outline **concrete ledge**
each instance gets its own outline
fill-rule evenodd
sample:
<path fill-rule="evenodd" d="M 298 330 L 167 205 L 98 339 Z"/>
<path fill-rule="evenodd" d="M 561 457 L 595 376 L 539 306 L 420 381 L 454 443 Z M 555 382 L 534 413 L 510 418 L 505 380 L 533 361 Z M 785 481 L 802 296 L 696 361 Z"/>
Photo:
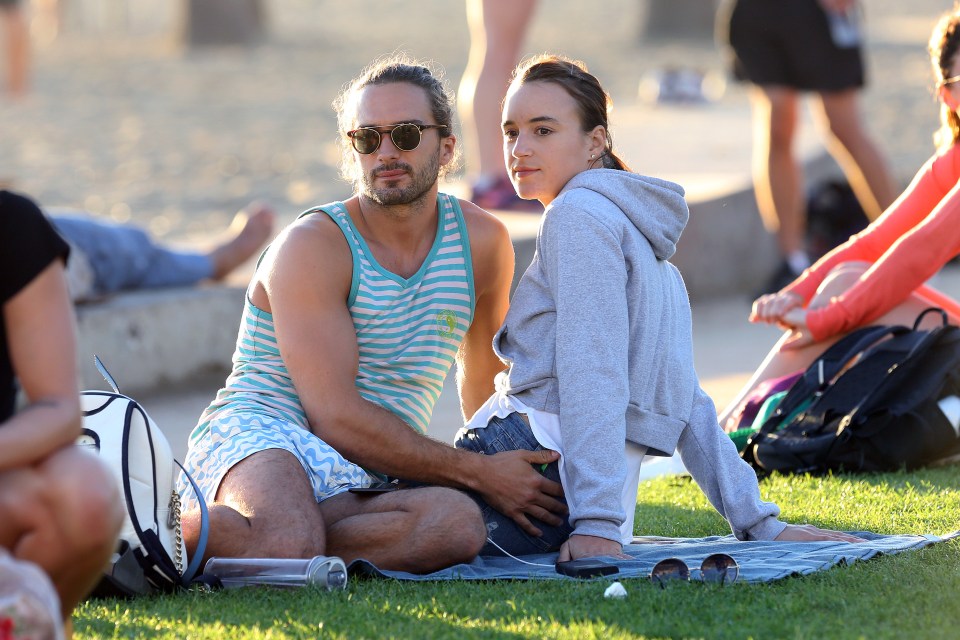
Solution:
<path fill-rule="evenodd" d="M 750 295 L 764 284 L 781 259 L 773 236 L 765 230 L 761 221 L 750 177 L 744 177 L 738 185 L 729 184 L 729 193 L 713 195 L 701 193 L 687 198 L 690 211 L 690 219 L 678 243 L 677 252 L 672 260 L 683 276 L 692 299 L 737 295 Z M 833 160 L 826 152 L 807 156 L 802 163 L 806 184 L 813 184 L 840 172 Z"/>
<path fill-rule="evenodd" d="M 612 115 L 617 147 L 635 171 L 676 181 L 685 187 L 691 215 L 673 260 L 682 273 L 693 301 L 732 296 L 746 301 L 775 268 L 778 258 L 774 238 L 763 229 L 754 199 L 750 175 L 752 117 L 744 94 L 731 94 L 722 103 L 698 105 L 619 105 Z M 83 388 L 103 388 L 104 384 L 91 362 L 93 354 L 100 355 L 125 391 L 135 394 L 188 383 L 212 372 L 228 372 L 243 304 L 243 288 L 215 286 L 124 294 L 103 303 L 78 307 L 79 349 L 79 373 Z M 498 212 L 509 228 L 516 252 L 515 285 L 533 258 L 539 215 Z M 806 118 L 796 144 L 804 163 L 807 185 L 835 169 Z M 442 190 L 465 195 L 470 191 L 467 183 L 442 183 Z"/>
<path fill-rule="evenodd" d="M 102 303 L 82 305 L 77 308 L 78 324 L 78 370 L 81 387 L 85 389 L 106 389 L 107 385 L 93 364 L 93 356 L 98 354 L 125 394 L 134 394 L 185 381 L 216 371 L 228 372 L 244 301 L 244 289 L 239 287 L 211 286 L 204 287 L 147 291 L 120 294 Z"/>
<path fill-rule="evenodd" d="M 743 295 L 748 296 L 763 285 L 780 260 L 774 237 L 764 229 L 760 217 L 750 176 L 727 180 L 716 190 L 693 189 L 686 195 L 691 216 L 678 244 L 676 253 L 671 260 L 679 269 L 692 299 Z M 534 255 L 539 215 L 497 212 L 498 216 L 507 224 L 513 241 L 516 259 L 514 288 Z M 811 184 L 838 173 L 835 162 L 827 153 L 810 154 L 803 162 L 806 182 Z"/>

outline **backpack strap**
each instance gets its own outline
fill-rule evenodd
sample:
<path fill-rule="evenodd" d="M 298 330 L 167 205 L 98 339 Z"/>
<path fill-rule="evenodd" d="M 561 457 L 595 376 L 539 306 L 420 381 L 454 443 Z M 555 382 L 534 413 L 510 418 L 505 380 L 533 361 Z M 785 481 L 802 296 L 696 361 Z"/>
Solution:
<path fill-rule="evenodd" d="M 197 546 L 193 558 L 184 572 L 181 579 L 181 585 L 187 587 L 193 582 L 194 578 L 198 575 L 202 559 L 205 552 L 209 534 L 209 515 L 207 505 L 202 493 L 194 480 L 179 461 L 173 460 L 182 471 L 184 475 L 190 483 L 197 497 L 201 515 L 201 527 Z"/>
<path fill-rule="evenodd" d="M 889 352 L 897 355 L 885 358 L 885 362 L 894 361 L 889 367 L 888 374 L 882 385 L 861 396 L 860 400 L 846 415 L 841 426 L 844 427 L 857 421 L 865 407 L 871 407 L 876 397 L 882 397 L 887 388 L 893 381 L 889 376 L 902 367 L 910 368 L 914 359 L 931 349 L 937 349 L 942 338 L 951 327 L 948 316 L 943 309 L 932 307 L 920 312 L 909 335 L 900 341 L 886 341 L 871 348 L 871 352 Z M 940 375 L 918 376 L 916 382 L 918 391 L 922 389 L 921 395 L 932 395 L 951 374 L 948 370 L 940 371 L 934 367 L 926 370 L 932 374 L 934 370 L 939 371 Z M 939 313 L 942 320 L 941 325 L 928 330 L 918 328 L 927 313 Z M 861 435 L 872 435 L 871 430 L 860 430 Z"/>
<path fill-rule="evenodd" d="M 131 484 L 129 453 L 132 421 L 130 417 L 133 411 L 139 411 L 143 414 L 143 410 L 135 401 L 128 404 L 122 435 L 122 458 L 121 462 L 123 491 L 130 521 L 149 559 L 148 563 L 143 568 L 148 573 L 154 569 L 149 565 L 155 562 L 168 581 L 176 583 L 179 577 L 179 573 L 164 547 L 159 538 L 150 526 L 144 527 L 140 520 L 134 500 Z M 157 483 L 154 477 L 153 488 L 153 505 L 150 511 L 153 515 L 154 520 L 153 525 L 159 529 L 159 525 L 156 520 L 156 516 L 160 498 L 157 493 Z M 152 436 L 148 427 L 146 433 L 151 458 L 155 458 L 155 450 Z M 148 423 L 144 417 L 144 424 Z"/>
<path fill-rule="evenodd" d="M 115 380 L 102 362 L 98 355 L 94 354 L 94 362 L 95 366 L 115 393 L 119 395 L 121 393 Z"/>
<path fill-rule="evenodd" d="M 939 313 L 941 317 L 941 326 L 949 326 L 949 319 L 948 315 L 944 309 L 937 307 L 929 307 L 920 313 L 914 323 L 913 328 L 914 331 L 920 331 L 919 326 L 925 316 L 929 313 Z"/>
<path fill-rule="evenodd" d="M 804 373 L 790 389 L 776 410 L 755 435 L 772 433 L 776 431 L 783 419 L 792 413 L 804 402 L 816 394 L 823 391 L 850 360 L 886 336 L 910 331 L 904 326 L 871 326 L 856 330 L 845 336 L 825 351 L 818 360 L 811 364 Z"/>

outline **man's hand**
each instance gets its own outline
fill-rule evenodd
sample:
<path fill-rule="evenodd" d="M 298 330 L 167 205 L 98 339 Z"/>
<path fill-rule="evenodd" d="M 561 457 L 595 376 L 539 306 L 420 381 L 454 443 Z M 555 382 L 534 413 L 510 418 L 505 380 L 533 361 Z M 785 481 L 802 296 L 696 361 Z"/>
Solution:
<path fill-rule="evenodd" d="M 554 526 L 561 526 L 568 507 L 555 498 L 564 495 L 561 485 L 542 476 L 533 467 L 554 462 L 559 459 L 559 453 L 549 450 L 532 451 L 526 450 L 514 450 L 483 457 L 486 467 L 481 486 L 476 489 L 493 508 L 511 518 L 530 535 L 539 536 L 543 533 L 528 520 L 528 515 Z"/>
<path fill-rule="evenodd" d="M 600 537 L 585 535 L 572 535 L 562 544 L 557 562 L 562 562 L 590 557 L 611 556 L 621 559 L 632 559 L 631 557 L 623 553 L 621 543 Z"/>
<path fill-rule="evenodd" d="M 845 533 L 837 531 L 821 529 L 812 525 L 806 524 L 804 525 L 787 525 L 786 529 L 774 540 L 779 541 L 833 541 L 853 543 L 866 541 L 864 539 Z"/>

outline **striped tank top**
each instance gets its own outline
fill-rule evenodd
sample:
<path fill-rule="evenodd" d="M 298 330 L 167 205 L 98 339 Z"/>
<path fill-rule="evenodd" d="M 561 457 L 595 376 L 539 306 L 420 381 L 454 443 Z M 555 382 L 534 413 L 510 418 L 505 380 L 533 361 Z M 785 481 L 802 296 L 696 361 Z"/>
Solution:
<path fill-rule="evenodd" d="M 471 254 L 465 221 L 458 202 L 454 197 L 438 193 L 439 222 L 435 241 L 419 270 L 409 278 L 402 278 L 379 265 L 341 201 L 303 213 L 327 215 L 339 226 L 352 252 L 353 266 L 348 304 L 355 328 L 359 350 L 359 366 L 355 384 L 363 398 L 395 413 L 420 433 L 425 433 L 435 404 L 465 334 L 472 321 L 475 303 Z M 230 375 L 212 404 L 205 410 L 190 438 L 191 447 L 209 432 L 210 423 L 235 412 L 256 413 L 288 422 L 309 430 L 307 418 L 279 352 L 271 314 L 256 307 L 247 296 Z"/>

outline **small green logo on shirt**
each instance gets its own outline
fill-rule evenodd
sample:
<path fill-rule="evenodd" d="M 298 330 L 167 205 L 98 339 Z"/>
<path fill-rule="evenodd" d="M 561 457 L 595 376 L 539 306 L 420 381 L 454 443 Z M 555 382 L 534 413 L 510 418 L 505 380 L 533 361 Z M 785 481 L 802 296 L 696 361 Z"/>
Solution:
<path fill-rule="evenodd" d="M 451 338 L 454 336 L 457 325 L 457 319 L 454 313 L 448 310 L 439 311 L 436 317 L 437 329 L 438 334 L 444 338 Z"/>

